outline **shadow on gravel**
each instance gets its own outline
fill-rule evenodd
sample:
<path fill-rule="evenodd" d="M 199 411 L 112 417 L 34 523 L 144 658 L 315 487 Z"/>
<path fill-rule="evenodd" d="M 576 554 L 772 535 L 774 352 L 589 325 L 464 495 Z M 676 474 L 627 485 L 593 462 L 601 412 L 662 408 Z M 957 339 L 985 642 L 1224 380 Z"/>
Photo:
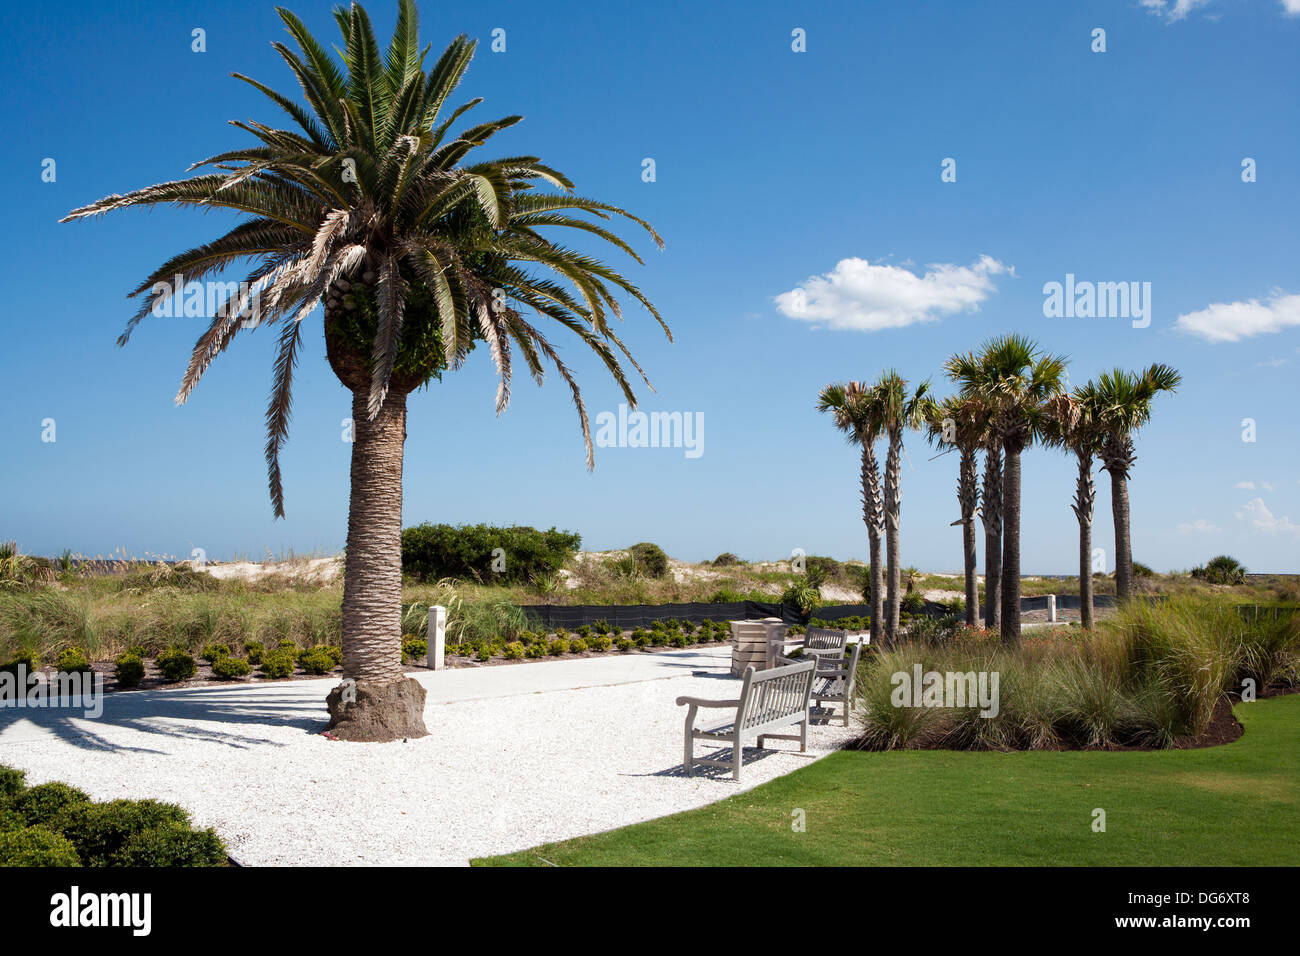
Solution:
<path fill-rule="evenodd" d="M 239 748 L 267 745 L 282 746 L 282 742 L 257 734 L 255 727 L 294 727 L 306 733 L 319 733 L 327 724 L 323 700 L 287 688 L 268 689 L 224 685 L 220 687 L 161 692 L 127 692 L 104 695 L 102 715 L 88 718 L 81 706 L 43 707 L 0 707 L 0 754 L 5 745 L 38 739 L 47 734 L 89 751 L 153 753 L 162 752 L 147 746 L 129 746 L 106 738 L 108 728 L 119 728 L 162 737 L 207 741 Z"/>

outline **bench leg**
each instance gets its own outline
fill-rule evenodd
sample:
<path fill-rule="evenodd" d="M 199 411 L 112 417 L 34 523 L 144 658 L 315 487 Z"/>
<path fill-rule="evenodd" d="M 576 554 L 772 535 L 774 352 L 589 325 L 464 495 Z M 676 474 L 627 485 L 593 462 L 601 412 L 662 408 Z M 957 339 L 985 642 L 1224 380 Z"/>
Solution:
<path fill-rule="evenodd" d="M 741 738 L 738 733 L 734 740 L 733 749 L 733 780 L 740 781 L 743 751 Z"/>
<path fill-rule="evenodd" d="M 800 724 L 801 729 L 800 734 L 800 752 L 806 752 L 807 748 L 807 738 L 808 720 L 806 717 Z"/>
<path fill-rule="evenodd" d="M 686 719 L 685 730 L 683 770 L 687 776 L 693 776 L 693 738 L 692 734 L 696 707 L 691 707 Z"/>

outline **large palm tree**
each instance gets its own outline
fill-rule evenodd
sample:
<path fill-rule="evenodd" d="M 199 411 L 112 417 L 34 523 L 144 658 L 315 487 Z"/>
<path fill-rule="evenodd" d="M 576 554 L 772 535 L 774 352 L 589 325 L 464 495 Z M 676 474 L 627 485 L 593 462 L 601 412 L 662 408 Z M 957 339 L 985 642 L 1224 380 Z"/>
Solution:
<path fill-rule="evenodd" d="M 1133 578 L 1128 480 L 1135 458 L 1133 435 L 1150 420 L 1154 398 L 1161 392 L 1174 392 L 1181 383 L 1181 376 L 1174 368 L 1161 364 L 1152 364 L 1144 372 L 1136 373 L 1117 368 L 1102 374 L 1084 389 L 1083 403 L 1101 434 L 1100 455 L 1103 467 L 1111 476 L 1112 505 L 1115 540 L 1115 567 L 1117 599 L 1122 602 L 1132 595 Z"/>
<path fill-rule="evenodd" d="M 1076 457 L 1076 490 L 1071 506 L 1079 526 L 1079 554 L 1080 612 L 1082 627 L 1091 629 L 1094 616 L 1094 595 L 1091 554 L 1095 496 L 1095 483 L 1092 472 L 1093 462 L 1100 452 L 1103 437 L 1095 422 L 1087 396 L 1093 384 L 1073 390 L 1064 409 L 1066 413 L 1048 420 L 1043 432 L 1044 443 L 1062 449 Z"/>
<path fill-rule="evenodd" d="M 1034 342 L 1013 333 L 990 340 L 977 352 L 950 357 L 945 370 L 961 387 L 962 395 L 976 397 L 988 405 L 991 424 L 1004 455 L 1002 490 L 1003 547 L 1001 577 L 1001 634 L 1004 645 L 1020 644 L 1020 529 L 1021 453 L 1046 427 L 1048 419 L 1062 415 L 1069 402 L 1062 389 L 1067 362 L 1063 357 L 1043 354 Z"/>
<path fill-rule="evenodd" d="M 923 414 L 929 438 L 936 446 L 954 448 L 959 452 L 959 470 L 957 488 L 960 518 L 952 524 L 961 524 L 963 541 L 966 624 L 973 627 L 978 624 L 977 560 L 975 518 L 979 503 L 978 470 L 977 453 L 983 446 L 987 423 L 984 403 L 977 397 L 949 396 L 939 401 L 929 400 L 924 404 Z"/>
<path fill-rule="evenodd" d="M 443 114 L 474 53 L 476 43 L 458 36 L 426 74 L 413 0 L 400 0 L 396 29 L 383 57 L 363 7 L 334 10 L 342 37 L 341 66 L 290 11 L 277 10 L 298 50 L 273 43 L 300 86 L 306 105 L 237 73 L 287 114 L 296 128 L 279 129 L 253 121 L 232 123 L 258 141 L 196 163 L 214 171 L 105 198 L 68 214 L 74 220 L 136 205 L 231 209 L 247 216 L 226 234 L 169 258 L 131 292 L 143 302 L 118 342 L 124 344 L 138 321 L 190 284 L 251 261 L 247 287 L 226 295 L 198 340 L 176 399 L 184 403 L 209 365 L 244 327 L 279 325 L 266 443 L 270 495 L 276 517 L 284 515 L 279 456 L 289 425 L 292 375 L 309 315 L 324 302 L 323 330 L 330 367 L 352 396 L 354 428 L 342 622 L 344 682 L 328 697 L 334 734 L 342 738 L 380 740 L 423 734 L 423 690 L 401 668 L 401 484 L 407 393 L 463 363 L 476 342 L 486 342 L 498 375 L 497 413 L 508 405 L 515 353 L 540 385 L 548 362 L 568 386 L 576 404 L 590 468 L 594 464 L 588 417 L 570 368 L 524 310 L 557 323 L 598 355 L 631 404 L 635 400 L 618 355 L 641 370 L 606 320 L 622 314 L 614 293 L 620 290 L 660 317 L 637 288 L 609 266 L 541 235 L 546 227 L 563 227 L 598 237 L 637 259 L 623 238 L 585 217 L 626 216 L 663 244 L 648 224 L 616 207 L 572 194 L 572 182 L 531 155 L 475 160 L 470 153 L 521 119 L 512 116 L 451 131 L 477 98 Z"/>
<path fill-rule="evenodd" d="M 884 480 L 884 503 L 887 567 L 887 585 L 886 636 L 893 641 L 898 632 L 901 602 L 901 557 L 900 546 L 901 510 L 901 459 L 904 430 L 921 428 L 923 406 L 929 390 L 929 383 L 922 383 L 909 392 L 908 383 L 895 370 L 891 369 L 881 375 L 871 389 L 874 404 L 878 410 L 881 426 L 889 441 Z"/>
<path fill-rule="evenodd" d="M 1003 467 L 1002 450 L 995 430 L 988 422 L 983 435 L 984 468 L 982 482 L 980 515 L 985 534 L 985 627 L 991 630 L 999 630 L 1001 621 L 1001 585 L 1003 489 L 1002 483 Z"/>
<path fill-rule="evenodd" d="M 878 646 L 883 635 L 884 605 L 883 574 L 881 556 L 881 539 L 884 528 L 884 508 L 879 468 L 874 447 L 881 434 L 881 422 L 871 389 L 865 383 L 853 381 L 846 384 L 836 383 L 824 387 L 819 396 L 818 411 L 831 413 L 835 426 L 853 443 L 858 445 L 861 451 L 860 471 L 863 518 L 868 534 L 870 553 L 869 577 L 870 627 L 872 644 Z"/>

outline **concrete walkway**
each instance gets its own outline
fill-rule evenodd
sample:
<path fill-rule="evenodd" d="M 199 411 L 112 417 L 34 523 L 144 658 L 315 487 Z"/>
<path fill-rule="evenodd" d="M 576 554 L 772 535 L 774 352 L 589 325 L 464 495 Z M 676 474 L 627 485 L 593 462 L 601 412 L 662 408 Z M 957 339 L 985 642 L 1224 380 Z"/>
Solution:
<path fill-rule="evenodd" d="M 680 774 L 683 709 L 674 706 L 677 695 L 734 698 L 739 682 L 728 674 L 729 646 L 719 645 L 687 650 L 411 673 L 426 687 L 429 737 L 386 745 L 333 742 L 319 735 L 327 721 L 323 698 L 338 678 L 109 694 L 99 719 L 86 719 L 79 710 L 0 708 L 0 763 L 26 769 L 31 783 L 58 779 L 80 787 L 96 799 L 152 797 L 179 803 L 202 825 L 217 827 L 238 862 L 251 865 L 464 864 L 471 857 L 512 851 L 701 806 L 796 769 L 842 744 L 853 733 L 838 727 L 813 727 L 809 753 L 749 749 L 741 784 L 707 770 L 689 779 Z"/>

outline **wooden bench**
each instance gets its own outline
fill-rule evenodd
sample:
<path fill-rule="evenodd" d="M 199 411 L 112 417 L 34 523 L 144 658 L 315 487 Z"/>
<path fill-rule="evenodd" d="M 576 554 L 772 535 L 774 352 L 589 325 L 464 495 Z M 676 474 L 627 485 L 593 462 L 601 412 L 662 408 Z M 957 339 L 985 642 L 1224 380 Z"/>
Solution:
<path fill-rule="evenodd" d="M 811 697 L 820 707 L 824 702 L 841 703 L 843 707 L 843 726 L 848 726 L 856 682 L 859 660 L 863 645 L 859 642 L 853 646 L 852 652 L 846 661 L 843 657 L 835 664 L 823 658 L 819 658 L 814 678 Z"/>
<path fill-rule="evenodd" d="M 696 763 L 732 769 L 733 779 L 740 780 L 743 738 L 756 735 L 758 748 L 763 748 L 766 739 L 799 740 L 801 752 L 806 751 L 810 696 L 812 691 L 815 660 L 796 662 L 779 657 L 777 667 L 758 672 L 752 666 L 745 669 L 739 698 L 726 700 L 715 700 L 684 696 L 676 698 L 677 706 L 689 706 L 685 722 L 684 770 L 689 777 Z M 730 762 L 694 757 L 695 740 L 731 744 L 732 756 Z M 731 720 L 701 728 L 694 727 L 697 711 L 701 708 L 735 708 L 735 715 Z M 799 733 L 772 733 L 775 729 L 799 726 Z"/>

